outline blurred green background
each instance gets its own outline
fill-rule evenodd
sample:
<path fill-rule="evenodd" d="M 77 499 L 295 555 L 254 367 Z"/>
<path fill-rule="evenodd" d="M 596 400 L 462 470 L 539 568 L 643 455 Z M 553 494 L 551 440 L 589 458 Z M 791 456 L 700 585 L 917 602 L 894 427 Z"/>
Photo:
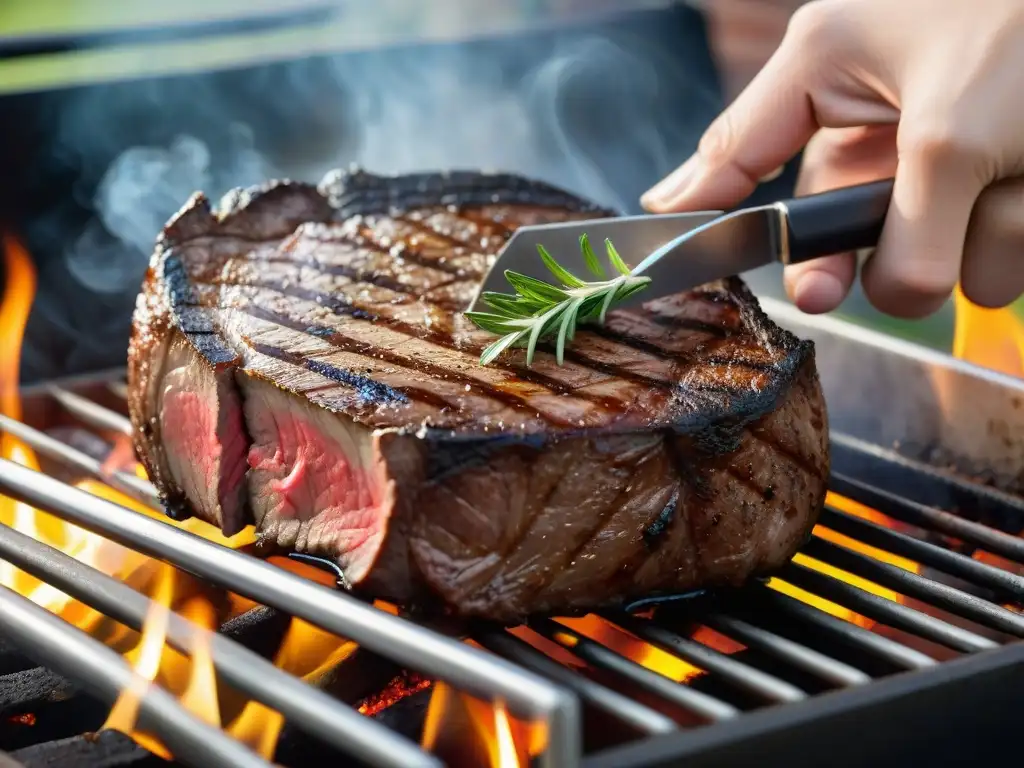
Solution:
<path fill-rule="evenodd" d="M 141 45 L 122 45 L 112 48 L 0 60 L 0 94 L 53 87 L 57 85 L 170 72 L 196 71 L 293 56 L 296 51 L 338 50 L 348 45 L 369 46 L 395 39 L 415 25 L 403 15 L 393 30 L 344 30 L 343 25 L 325 24 L 212 38 L 208 40 Z M 5 37 L 70 33 L 167 23 L 303 9 L 323 4 L 294 0 L 177 0 L 173 3 L 123 0 L 3 0 L 0 4 L 0 34 Z M 938 349 L 949 349 L 952 337 L 953 314 L 951 305 L 927 320 L 915 322 L 898 321 L 875 312 L 858 292 L 838 312 L 847 319 Z M 774 293 L 778 282 L 768 279 L 758 289 Z M 1015 311 L 1024 318 L 1024 301 L 1017 301 Z M 429 13 L 430 0 L 424 0 L 422 13 Z M 508 2 L 498 16 L 517 4 Z M 502 3 L 493 3 L 488 8 L 500 9 Z"/>

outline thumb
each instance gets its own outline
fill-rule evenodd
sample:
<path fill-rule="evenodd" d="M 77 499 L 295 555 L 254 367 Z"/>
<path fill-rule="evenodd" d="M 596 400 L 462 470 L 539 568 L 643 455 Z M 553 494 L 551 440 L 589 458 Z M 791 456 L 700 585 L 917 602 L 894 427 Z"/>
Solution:
<path fill-rule="evenodd" d="M 818 128 L 810 95 L 811 79 L 819 67 L 827 65 L 815 55 L 816 49 L 797 23 L 798 13 L 779 48 L 765 66 L 730 106 L 719 116 L 702 137 L 695 155 L 642 196 L 641 204 L 653 213 L 700 209 L 720 209 L 732 207 L 750 194 L 762 178 L 796 155 Z"/>

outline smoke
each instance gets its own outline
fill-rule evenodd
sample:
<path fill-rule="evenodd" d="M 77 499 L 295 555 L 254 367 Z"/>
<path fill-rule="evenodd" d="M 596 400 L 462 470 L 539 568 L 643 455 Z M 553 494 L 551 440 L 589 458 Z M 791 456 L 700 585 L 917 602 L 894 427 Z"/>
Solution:
<path fill-rule="evenodd" d="M 644 16 L 638 21 L 510 39 L 349 53 L 238 72 L 110 86 L 83 91 L 60 108 L 54 160 L 75 172 L 71 198 L 93 214 L 74 232 L 56 211 L 36 222 L 36 239 L 61 255 L 49 268 L 55 287 L 40 294 L 41 325 L 63 337 L 49 347 L 71 353 L 58 370 L 120 364 L 132 307 L 155 237 L 165 222 L 196 189 L 215 199 L 231 188 L 283 177 L 317 182 L 328 169 L 356 164 L 372 172 L 395 173 L 451 168 L 511 171 L 557 184 L 604 205 L 635 212 L 639 194 L 690 152 L 703 129 L 721 106 L 700 30 L 659 29 L 659 20 Z M 37 362 L 44 376 L 56 374 L 53 350 L 48 364 L 36 354 L 26 355 L 26 366 Z M 61 279 L 90 296 L 69 306 Z M 102 341 L 73 339 L 100 326 L 109 329 Z"/>

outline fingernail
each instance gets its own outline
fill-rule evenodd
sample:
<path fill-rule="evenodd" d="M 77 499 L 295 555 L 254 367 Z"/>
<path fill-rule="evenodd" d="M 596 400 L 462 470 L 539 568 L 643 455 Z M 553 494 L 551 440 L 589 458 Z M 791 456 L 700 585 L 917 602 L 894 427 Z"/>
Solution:
<path fill-rule="evenodd" d="M 646 192 L 641 197 L 641 204 L 644 208 L 653 209 L 663 209 L 682 197 L 696 176 L 700 163 L 700 156 L 695 154 L 689 158 L 686 162 Z"/>
<path fill-rule="evenodd" d="M 800 310 L 812 314 L 828 312 L 836 308 L 843 300 L 845 296 L 845 288 L 841 281 L 834 275 L 828 272 L 819 270 L 812 270 L 796 277 L 791 292 L 792 300 Z"/>

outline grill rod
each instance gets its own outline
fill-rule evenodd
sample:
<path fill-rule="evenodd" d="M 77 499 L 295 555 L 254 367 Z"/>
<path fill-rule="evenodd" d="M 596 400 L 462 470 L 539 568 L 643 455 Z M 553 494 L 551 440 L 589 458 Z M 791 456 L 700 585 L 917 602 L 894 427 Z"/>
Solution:
<path fill-rule="evenodd" d="M 130 420 L 121 414 L 111 410 L 87 398 L 56 385 L 50 385 L 46 391 L 65 408 L 68 412 L 77 417 L 85 424 L 99 430 L 109 430 L 128 435 L 132 435 L 132 426 Z"/>
<path fill-rule="evenodd" d="M 875 620 L 961 652 L 969 653 L 987 650 L 998 647 L 997 643 L 975 633 L 885 598 L 802 565 L 790 562 L 780 570 L 779 577 L 785 581 Z"/>
<path fill-rule="evenodd" d="M 1008 601 L 1024 603 L 1024 577 L 974 559 L 963 554 L 912 537 L 906 534 L 864 519 L 826 507 L 819 520 L 819 525 L 874 547 L 939 570 L 975 585 L 989 589 Z"/>
<path fill-rule="evenodd" d="M 101 462 L 63 442 L 10 417 L 0 414 L 0 430 L 13 436 L 27 445 L 42 456 L 74 468 L 102 481 L 117 490 L 155 509 L 160 509 L 161 503 L 156 488 L 149 482 L 133 474 L 121 471 L 105 472 Z"/>
<path fill-rule="evenodd" d="M 472 637 L 486 648 L 536 670 L 575 693 L 584 702 L 607 713 L 643 734 L 654 735 L 676 731 L 679 727 L 672 719 L 632 698 L 604 686 L 552 659 L 524 641 L 503 629 L 488 628 L 473 632 Z"/>
<path fill-rule="evenodd" d="M 579 764 L 581 752 L 580 708 L 576 696 L 502 658 L 435 633 L 369 606 L 354 598 L 309 581 L 257 559 L 157 521 L 5 459 L 0 459 L 0 492 L 150 556 L 169 563 L 253 600 L 302 618 L 327 631 L 348 638 L 407 667 L 445 681 L 484 700 L 501 699 L 520 717 L 547 719 L 548 748 L 537 761 L 545 768 L 561 768 Z"/>
<path fill-rule="evenodd" d="M 208 641 L 215 668 L 236 688 L 285 715 L 287 719 L 342 751 L 375 765 L 397 768 L 437 766 L 442 764 L 414 744 L 373 720 L 365 717 L 329 695 L 281 670 L 259 655 L 223 636 L 199 627 L 178 614 L 170 612 L 166 633 L 166 641 L 178 651 L 190 655 L 200 638 Z M 0 523 L 0 556 L 25 571 L 139 632 L 155 603 L 129 586 L 53 548 Z"/>
<path fill-rule="evenodd" d="M 896 520 L 925 529 L 931 529 L 1019 563 L 1024 564 L 1024 538 L 1017 537 L 939 509 L 932 508 L 839 473 L 832 472 L 829 481 L 829 488 L 840 495 L 852 498 Z"/>
<path fill-rule="evenodd" d="M 123 690 L 138 690 L 140 724 L 158 734 L 179 760 L 197 768 L 228 766 L 240 768 L 269 768 L 269 764 L 237 741 L 188 713 L 169 693 L 137 675 L 119 654 L 7 587 L 0 587 L 0 619 L 6 636 L 13 640 L 25 653 L 41 664 L 69 678 L 79 680 L 98 696 L 112 705 Z"/>
<path fill-rule="evenodd" d="M 535 618 L 529 622 L 528 626 L 542 636 L 556 643 L 593 667 L 613 673 L 641 689 L 696 715 L 709 722 L 715 722 L 730 719 L 739 715 L 740 711 L 733 705 L 697 690 L 690 688 L 623 656 L 565 625 L 548 618 Z"/>
<path fill-rule="evenodd" d="M 739 689 L 746 691 L 772 703 L 794 702 L 806 699 L 806 694 L 794 685 L 746 664 L 741 663 L 727 654 L 716 651 L 700 643 L 685 637 L 648 619 L 640 618 L 621 612 L 614 612 L 604 616 L 646 642 L 707 672 L 712 673 Z"/>
<path fill-rule="evenodd" d="M 802 551 L 806 555 L 900 593 L 1001 632 L 1024 638 L 1024 617 L 1018 614 L 958 589 L 923 577 L 894 565 L 882 562 L 813 535 Z"/>
<path fill-rule="evenodd" d="M 927 669 L 936 665 L 936 659 L 882 635 L 877 634 L 827 613 L 790 596 L 763 585 L 751 585 L 745 605 L 755 616 L 763 617 L 782 616 L 803 623 L 828 636 L 834 641 L 863 653 L 867 653 L 896 667 L 907 671 Z"/>

